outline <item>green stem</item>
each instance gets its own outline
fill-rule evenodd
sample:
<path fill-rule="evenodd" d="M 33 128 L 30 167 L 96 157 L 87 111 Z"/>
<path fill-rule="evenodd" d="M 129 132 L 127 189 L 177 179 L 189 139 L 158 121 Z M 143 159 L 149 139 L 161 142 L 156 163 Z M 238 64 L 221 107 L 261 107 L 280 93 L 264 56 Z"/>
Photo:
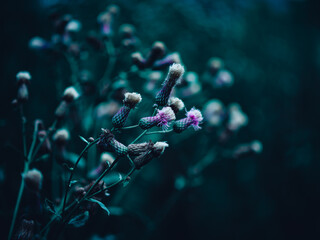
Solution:
<path fill-rule="evenodd" d="M 140 125 L 131 125 L 133 126 L 123 127 L 119 130 L 126 129 L 130 129 L 138 127 Z"/>
<path fill-rule="evenodd" d="M 22 125 L 22 133 L 23 145 L 23 149 L 25 160 L 27 156 L 27 150 L 26 135 L 26 119 L 23 112 L 23 106 L 21 103 L 20 110 Z"/>
<path fill-rule="evenodd" d="M 22 178 L 18 195 L 14 211 L 12 220 L 8 237 L 8 240 L 10 240 L 12 237 L 13 232 L 17 215 L 19 210 L 19 208 L 23 193 L 24 189 L 25 181 L 24 183 L 23 175 Z M 24 172 L 22 173 L 26 174 L 29 168 L 29 163 L 27 162 L 25 162 Z"/>
<path fill-rule="evenodd" d="M 75 164 L 74 165 L 73 170 L 72 168 L 71 173 L 69 179 L 67 183 L 66 189 L 64 197 L 62 211 L 62 215 L 64 214 L 65 210 L 66 202 L 68 193 L 71 187 L 70 184 L 72 180 L 74 173 L 74 172 L 84 153 L 91 147 L 99 141 L 99 137 L 92 142 L 87 145 L 83 150 L 79 156 Z"/>
<path fill-rule="evenodd" d="M 173 131 L 173 129 L 171 129 L 167 131 L 158 131 L 150 132 L 146 133 L 146 135 L 159 134 L 169 133 Z"/>

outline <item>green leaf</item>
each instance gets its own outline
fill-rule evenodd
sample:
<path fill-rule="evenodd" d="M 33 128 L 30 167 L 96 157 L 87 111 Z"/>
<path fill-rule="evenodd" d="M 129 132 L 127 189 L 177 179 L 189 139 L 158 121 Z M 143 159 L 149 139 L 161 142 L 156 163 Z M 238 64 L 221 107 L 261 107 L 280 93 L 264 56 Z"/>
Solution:
<path fill-rule="evenodd" d="M 109 216 L 110 214 L 110 212 L 108 208 L 101 202 L 95 199 L 91 198 L 87 199 L 87 201 L 90 201 L 98 204 L 102 209 L 106 211 Z"/>
<path fill-rule="evenodd" d="M 69 187 L 70 187 L 79 181 L 75 180 L 72 180 L 69 185 Z"/>
<path fill-rule="evenodd" d="M 89 143 L 84 137 L 80 136 L 79 137 L 80 139 L 86 143 L 89 144 Z"/>
<path fill-rule="evenodd" d="M 88 220 L 89 218 L 89 213 L 90 212 L 86 211 L 84 212 L 83 212 L 71 219 L 68 223 L 68 224 L 73 226 L 77 228 L 80 227 L 84 226 Z"/>

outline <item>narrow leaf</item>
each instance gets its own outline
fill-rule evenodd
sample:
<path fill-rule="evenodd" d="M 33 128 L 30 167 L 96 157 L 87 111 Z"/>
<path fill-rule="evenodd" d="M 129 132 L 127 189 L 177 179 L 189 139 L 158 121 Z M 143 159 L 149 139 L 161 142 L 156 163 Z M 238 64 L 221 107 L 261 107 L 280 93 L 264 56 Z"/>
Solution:
<path fill-rule="evenodd" d="M 80 227 L 84 226 L 88 220 L 89 218 L 89 213 L 90 212 L 86 211 L 84 212 L 83 212 L 71 219 L 68 223 L 68 224 L 73 226 L 77 228 Z"/>
<path fill-rule="evenodd" d="M 86 143 L 89 144 L 89 143 L 84 137 L 80 136 L 79 137 L 80 139 Z"/>
<path fill-rule="evenodd" d="M 98 204 L 102 209 L 106 211 L 109 216 L 110 214 L 110 212 L 108 208 L 101 202 L 95 199 L 91 198 L 87 199 L 87 200 Z"/>

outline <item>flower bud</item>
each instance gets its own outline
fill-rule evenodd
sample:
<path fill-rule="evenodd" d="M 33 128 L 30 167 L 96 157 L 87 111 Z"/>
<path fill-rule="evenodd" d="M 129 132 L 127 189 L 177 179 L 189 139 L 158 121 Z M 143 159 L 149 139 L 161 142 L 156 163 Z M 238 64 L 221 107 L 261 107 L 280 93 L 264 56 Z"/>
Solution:
<path fill-rule="evenodd" d="M 169 126 L 169 122 L 175 120 L 175 114 L 171 108 L 169 107 L 165 107 L 161 110 L 158 110 L 158 112 L 156 115 L 156 116 L 149 117 L 145 117 L 139 120 L 139 126 L 143 129 L 148 129 L 152 127 L 157 126 L 161 127 L 164 129 L 165 129 Z"/>
<path fill-rule="evenodd" d="M 220 100 L 216 99 L 212 99 L 206 103 L 203 110 L 204 116 L 205 121 L 207 122 L 209 126 L 220 126 L 222 123 L 225 117 L 225 112 L 223 104 Z"/>
<path fill-rule="evenodd" d="M 222 59 L 216 57 L 212 57 L 214 58 L 209 59 L 208 64 L 208 69 L 211 75 L 216 75 L 218 71 L 224 67 L 224 61 L 223 63 Z"/>
<path fill-rule="evenodd" d="M 141 102 L 142 99 L 140 94 L 136 93 L 125 93 L 125 98 L 123 102 L 124 104 L 124 106 L 120 108 L 120 110 L 114 115 L 112 119 L 112 123 L 114 127 L 119 128 L 123 127 L 132 108 L 133 110 L 137 104 Z"/>
<path fill-rule="evenodd" d="M 237 131 L 242 127 L 247 125 L 248 123 L 248 119 L 247 115 L 243 112 L 240 105 L 236 103 L 234 103 L 229 105 L 228 113 L 229 117 L 227 124 L 227 128 L 231 131 Z"/>
<path fill-rule="evenodd" d="M 171 92 L 173 88 L 176 84 L 181 78 L 184 72 L 184 68 L 182 65 L 178 64 L 174 64 L 170 66 L 168 74 L 161 90 L 157 93 L 156 98 L 156 104 L 160 105 L 158 106 L 163 106 L 167 105 Z"/>
<path fill-rule="evenodd" d="M 198 130 L 202 128 L 198 125 L 201 123 L 202 123 L 203 119 L 201 112 L 193 107 L 190 111 L 186 113 L 186 118 L 179 120 L 174 122 L 173 129 L 176 133 L 180 133 L 188 128 L 188 127 L 193 126 L 194 130 Z"/>
<path fill-rule="evenodd" d="M 42 186 L 42 181 L 43 177 L 42 173 L 39 170 L 35 169 L 31 169 L 33 170 L 29 170 L 27 173 L 23 174 L 23 178 L 27 187 L 34 192 L 38 192 L 41 190 Z"/>
<path fill-rule="evenodd" d="M 37 36 L 30 39 L 29 44 L 29 48 L 33 50 L 41 50 L 48 49 L 50 46 L 50 44 L 42 38 Z"/>
<path fill-rule="evenodd" d="M 102 129 L 102 133 L 101 134 L 98 143 L 97 141 L 97 145 L 101 151 L 115 152 L 118 157 L 126 155 L 128 150 L 126 146 L 119 142 L 115 139 L 113 134 L 107 129 Z"/>

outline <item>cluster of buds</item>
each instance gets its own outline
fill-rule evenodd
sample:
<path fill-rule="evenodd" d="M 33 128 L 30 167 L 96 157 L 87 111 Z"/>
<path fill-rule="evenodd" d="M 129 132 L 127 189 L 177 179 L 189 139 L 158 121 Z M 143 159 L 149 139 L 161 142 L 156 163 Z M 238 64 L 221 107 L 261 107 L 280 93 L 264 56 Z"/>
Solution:
<path fill-rule="evenodd" d="M 29 95 L 27 85 L 31 84 L 30 83 L 31 77 L 30 73 L 25 71 L 20 71 L 16 76 L 18 86 L 18 90 L 17 99 L 18 103 L 24 103 L 28 101 Z"/>
<path fill-rule="evenodd" d="M 169 146 L 166 142 L 159 142 L 153 143 L 152 141 L 148 141 L 150 142 L 146 142 L 137 144 L 130 144 L 128 147 L 128 153 L 130 157 L 133 157 L 133 162 L 135 166 L 136 169 L 139 169 L 151 161 L 152 159 L 160 157 L 163 153 L 165 149 L 165 148 Z"/>
<path fill-rule="evenodd" d="M 102 129 L 102 133 L 101 134 L 98 142 L 97 143 L 98 148 L 103 152 L 115 152 L 117 156 L 118 158 L 127 154 L 128 148 L 124 145 L 115 139 L 114 135 L 112 134 L 110 130 L 106 129 Z"/>
<path fill-rule="evenodd" d="M 40 191 L 42 187 L 42 183 L 43 177 L 42 173 L 38 170 L 36 169 L 32 169 L 23 174 L 23 178 L 27 187 L 32 191 L 37 193 L 40 192 Z"/>
<path fill-rule="evenodd" d="M 108 6 L 106 11 L 103 12 L 98 15 L 97 20 L 100 25 L 101 30 L 101 34 L 106 37 L 110 37 L 113 33 L 113 26 L 115 19 L 119 12 L 119 7 L 116 5 L 111 5 L 109 6 Z"/>
<path fill-rule="evenodd" d="M 114 115 L 112 119 L 112 123 L 115 128 L 119 128 L 123 127 L 126 121 L 131 110 L 135 108 L 137 104 L 141 102 L 142 99 L 140 94 L 136 93 L 125 93 L 125 98 L 123 101 L 123 105 L 118 112 Z"/>
<path fill-rule="evenodd" d="M 147 117 L 141 118 L 139 122 L 139 126 L 143 129 L 147 129 L 151 128 L 155 126 L 162 127 L 163 129 L 167 129 L 169 126 L 169 122 L 170 122 L 176 119 L 175 114 L 171 107 L 165 107 L 162 109 L 157 111 L 159 112 L 154 116 Z"/>
<path fill-rule="evenodd" d="M 60 104 L 57 108 L 55 112 L 55 116 L 59 119 L 63 118 L 65 115 L 69 105 L 71 103 L 75 100 L 80 96 L 76 89 L 75 88 L 71 86 L 71 87 L 66 88 L 63 94 L 62 100 Z"/>
<path fill-rule="evenodd" d="M 173 130 L 177 133 L 181 133 L 182 132 L 188 128 L 192 126 L 195 130 L 198 130 L 202 128 L 198 125 L 201 123 L 202 123 L 203 119 L 201 112 L 197 109 L 193 107 L 191 110 L 186 113 L 186 118 L 184 118 L 174 122 L 173 126 Z"/>

